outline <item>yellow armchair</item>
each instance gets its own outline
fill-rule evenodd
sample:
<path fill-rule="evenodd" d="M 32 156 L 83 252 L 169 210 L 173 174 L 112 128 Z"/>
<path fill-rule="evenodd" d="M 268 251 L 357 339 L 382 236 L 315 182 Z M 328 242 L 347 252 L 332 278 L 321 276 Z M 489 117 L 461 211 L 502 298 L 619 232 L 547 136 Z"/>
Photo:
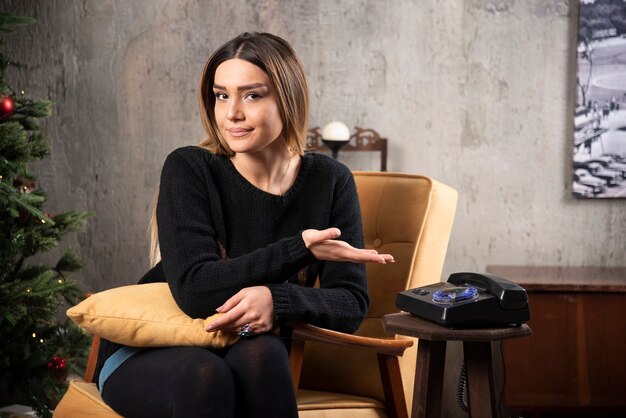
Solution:
<path fill-rule="evenodd" d="M 393 254 L 396 261 L 393 265 L 367 265 L 369 291 L 372 301 L 369 313 L 356 335 L 348 335 L 303 324 L 293 324 L 292 347 L 290 356 L 294 381 L 297 389 L 299 416 L 304 417 L 407 417 L 407 407 L 412 401 L 416 351 L 415 339 L 387 334 L 383 331 L 381 317 L 386 314 L 396 312 L 395 298 L 398 291 L 439 281 L 456 208 L 457 192 L 450 187 L 424 176 L 388 173 L 356 172 L 355 177 L 361 206 L 366 247 Z M 75 379 L 54 412 L 54 418 L 120 417 L 103 402 L 93 380 L 99 337 L 95 337 L 83 382 Z"/>

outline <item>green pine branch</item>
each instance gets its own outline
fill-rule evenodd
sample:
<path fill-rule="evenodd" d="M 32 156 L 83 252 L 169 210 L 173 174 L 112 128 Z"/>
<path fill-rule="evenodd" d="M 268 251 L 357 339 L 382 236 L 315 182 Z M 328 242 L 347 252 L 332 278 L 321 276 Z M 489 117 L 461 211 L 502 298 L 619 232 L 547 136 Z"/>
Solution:
<path fill-rule="evenodd" d="M 13 25 L 17 25 L 30 24 L 36 22 L 33 18 L 14 15 L 10 13 L 0 12 L 0 32 L 7 33 L 11 33 L 15 31 L 10 27 Z"/>
<path fill-rule="evenodd" d="M 17 164 L 28 162 L 31 158 L 30 151 L 30 146 L 27 132 L 21 124 L 13 121 L 10 121 L 5 123 L 0 124 L 0 138 L 3 138 L 0 142 L 0 155 L 2 155 L 4 164 L 3 165 L 7 168 L 17 169 Z"/>
<path fill-rule="evenodd" d="M 81 269 L 84 265 L 83 261 L 79 258 L 77 254 L 71 250 L 68 250 L 61 258 L 57 263 L 54 269 L 61 274 L 65 272 L 73 272 Z"/>

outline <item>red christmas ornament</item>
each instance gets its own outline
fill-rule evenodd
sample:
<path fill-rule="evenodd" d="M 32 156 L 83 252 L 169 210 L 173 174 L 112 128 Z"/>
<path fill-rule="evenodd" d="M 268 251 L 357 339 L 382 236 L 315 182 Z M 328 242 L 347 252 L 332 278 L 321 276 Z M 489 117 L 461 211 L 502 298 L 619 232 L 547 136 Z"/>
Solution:
<path fill-rule="evenodd" d="M 11 116 L 14 110 L 14 102 L 12 98 L 8 96 L 7 95 L 0 103 L 0 119 L 3 119 L 9 116 Z"/>
<path fill-rule="evenodd" d="M 67 377 L 66 364 L 68 360 L 64 357 L 54 356 L 51 361 L 47 364 L 48 369 L 50 369 L 57 380 L 61 382 L 64 381 Z"/>

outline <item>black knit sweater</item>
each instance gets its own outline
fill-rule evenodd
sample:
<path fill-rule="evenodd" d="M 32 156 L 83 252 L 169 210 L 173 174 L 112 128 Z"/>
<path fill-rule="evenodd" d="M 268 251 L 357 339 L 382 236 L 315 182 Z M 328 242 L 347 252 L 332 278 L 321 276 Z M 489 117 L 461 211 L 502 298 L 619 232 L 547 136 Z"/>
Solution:
<path fill-rule="evenodd" d="M 174 297 L 181 309 L 191 317 L 204 318 L 209 316 L 230 297 L 245 287 L 266 285 L 272 293 L 276 326 L 287 320 L 298 320 L 322 327 L 347 332 L 355 332 L 366 313 L 369 305 L 364 264 L 343 262 L 317 261 L 305 246 L 301 234 L 304 229 L 338 227 L 342 233 L 340 238 L 356 247 L 364 247 L 359 204 L 353 177 L 346 167 L 324 155 L 309 152 L 302 157 L 300 170 L 292 187 L 281 197 L 258 189 L 241 176 L 227 157 L 217 156 L 199 147 L 183 147 L 168 155 L 162 170 L 157 211 L 157 220 L 162 260 L 141 279 L 140 283 L 167 281 Z M 120 347 L 103 339 L 96 371 L 96 379 L 104 360 Z M 319 288 L 312 287 L 319 276 Z"/>

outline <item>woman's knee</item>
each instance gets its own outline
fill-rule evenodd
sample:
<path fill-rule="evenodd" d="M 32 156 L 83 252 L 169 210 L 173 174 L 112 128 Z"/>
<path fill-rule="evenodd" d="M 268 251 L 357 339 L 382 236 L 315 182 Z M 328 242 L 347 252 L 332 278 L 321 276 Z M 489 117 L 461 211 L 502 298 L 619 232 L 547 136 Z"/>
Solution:
<path fill-rule="evenodd" d="M 211 395 L 217 391 L 224 392 L 220 395 L 226 398 L 234 397 L 234 383 L 232 371 L 223 359 L 216 356 L 212 353 L 207 352 L 208 356 L 192 356 L 185 361 L 181 366 L 178 374 L 179 386 L 191 389 L 195 389 L 199 393 L 204 391 Z"/>
<path fill-rule="evenodd" d="M 242 338 L 229 350 L 224 359 L 233 372 L 237 375 L 244 373 L 252 378 L 256 375 L 263 374 L 274 371 L 280 372 L 288 367 L 289 359 L 287 350 L 282 340 L 274 334 L 264 334 L 250 338 Z"/>
<path fill-rule="evenodd" d="M 240 339 L 231 350 L 240 351 L 249 354 L 254 354 L 262 356 L 270 356 L 288 357 L 288 352 L 282 339 L 274 334 L 270 333 L 252 337 Z"/>
<path fill-rule="evenodd" d="M 172 404 L 174 415 L 182 417 L 189 416 L 201 417 L 206 416 L 215 417 L 232 416 L 235 405 L 235 381 L 231 370 L 221 358 L 213 355 L 206 357 L 202 356 L 191 358 L 182 365 L 177 379 L 178 392 Z"/>

